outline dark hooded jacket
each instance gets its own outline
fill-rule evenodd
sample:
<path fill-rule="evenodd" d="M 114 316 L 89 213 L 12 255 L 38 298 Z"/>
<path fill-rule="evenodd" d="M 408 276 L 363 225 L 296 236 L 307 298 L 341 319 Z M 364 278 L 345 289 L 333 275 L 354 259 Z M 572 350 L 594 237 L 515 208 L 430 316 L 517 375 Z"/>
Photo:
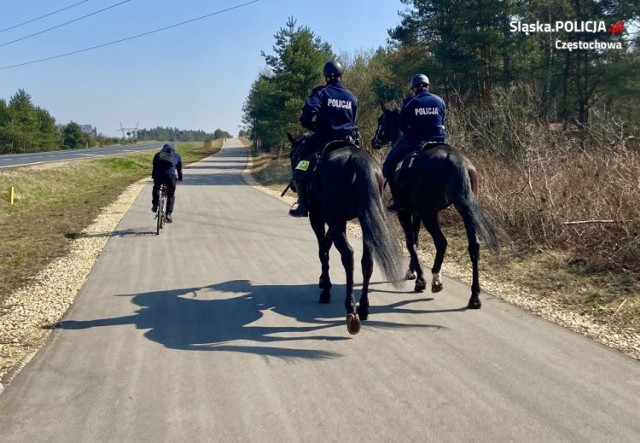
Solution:
<path fill-rule="evenodd" d="M 153 162 L 152 177 L 157 178 L 166 175 L 175 175 L 177 171 L 177 178 L 181 181 L 183 177 L 182 174 L 182 160 L 180 155 L 176 152 L 173 143 L 165 143 L 160 151 L 154 155 Z M 172 154 L 173 161 L 171 165 L 168 164 L 161 159 L 162 152 Z"/>

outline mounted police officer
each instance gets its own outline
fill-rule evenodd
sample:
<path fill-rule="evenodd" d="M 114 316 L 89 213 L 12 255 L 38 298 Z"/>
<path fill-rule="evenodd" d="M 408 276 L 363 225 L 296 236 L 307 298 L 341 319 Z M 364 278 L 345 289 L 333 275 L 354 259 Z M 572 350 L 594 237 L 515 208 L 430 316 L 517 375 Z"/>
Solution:
<path fill-rule="evenodd" d="M 356 97 L 343 84 L 341 78 L 344 69 L 341 63 L 335 60 L 331 60 L 324 65 L 323 72 L 326 84 L 315 88 L 306 99 L 300 119 L 301 126 L 314 132 L 306 140 L 300 158 L 307 158 L 298 164 L 294 173 L 293 179 L 298 195 L 297 207 L 290 209 L 289 214 L 295 217 L 308 217 L 306 171 L 313 168 L 308 157 L 312 155 L 312 164 L 316 153 L 323 149 L 329 142 L 340 140 L 346 140 L 358 143 L 358 129 L 356 124 L 358 104 Z"/>
<path fill-rule="evenodd" d="M 383 174 L 389 185 L 393 199 L 393 203 L 387 209 L 393 212 L 401 209 L 398 204 L 398 185 L 395 180 L 396 170 L 397 165 L 409 154 L 418 150 L 425 143 L 436 144 L 445 142 L 447 135 L 444 125 L 446 116 L 446 108 L 442 98 L 429 92 L 430 81 L 425 74 L 415 74 L 411 81 L 411 87 L 414 95 L 404 99 L 402 108 L 400 112 L 400 128 L 403 134 L 398 140 L 383 163 Z"/>

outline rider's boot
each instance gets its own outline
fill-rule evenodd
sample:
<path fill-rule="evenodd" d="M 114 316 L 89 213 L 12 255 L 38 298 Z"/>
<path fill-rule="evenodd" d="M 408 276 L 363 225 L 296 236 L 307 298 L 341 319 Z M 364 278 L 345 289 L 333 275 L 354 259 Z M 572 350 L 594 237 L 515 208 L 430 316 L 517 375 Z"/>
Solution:
<path fill-rule="evenodd" d="M 306 184 L 301 180 L 294 180 L 294 182 L 298 196 L 298 200 L 295 207 L 290 209 L 289 215 L 295 217 L 308 217 L 307 197 L 307 193 Z"/>
<path fill-rule="evenodd" d="M 387 208 L 388 211 L 395 212 L 405 210 L 405 209 L 401 203 L 399 187 L 394 181 L 388 180 L 389 189 L 391 190 L 392 199 L 390 203 Z"/>

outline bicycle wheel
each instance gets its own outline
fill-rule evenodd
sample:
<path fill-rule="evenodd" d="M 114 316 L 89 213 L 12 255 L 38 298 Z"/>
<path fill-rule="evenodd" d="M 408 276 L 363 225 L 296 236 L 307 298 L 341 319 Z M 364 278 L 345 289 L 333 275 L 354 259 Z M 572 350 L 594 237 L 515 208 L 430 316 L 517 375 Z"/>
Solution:
<path fill-rule="evenodd" d="M 160 230 L 162 229 L 164 225 L 165 209 L 165 199 L 164 194 L 161 190 L 161 194 L 158 208 L 156 217 L 157 223 L 156 235 L 160 235 Z"/>
<path fill-rule="evenodd" d="M 161 206 L 159 206 L 156 215 L 156 235 L 158 235 L 160 234 L 160 230 L 162 227 L 162 223 Z"/>

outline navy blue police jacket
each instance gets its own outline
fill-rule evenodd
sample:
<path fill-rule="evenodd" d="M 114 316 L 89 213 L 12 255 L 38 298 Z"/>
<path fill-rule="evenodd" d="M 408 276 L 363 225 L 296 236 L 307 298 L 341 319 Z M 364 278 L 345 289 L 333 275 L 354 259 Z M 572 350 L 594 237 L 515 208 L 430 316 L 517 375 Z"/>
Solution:
<path fill-rule="evenodd" d="M 413 97 L 409 97 L 404 100 L 400 117 L 402 133 L 412 142 L 444 142 L 448 135 L 445 130 L 444 126 L 446 115 L 446 110 L 444 102 L 441 97 L 429 92 L 425 87 L 419 89 Z"/>
<path fill-rule="evenodd" d="M 174 150 L 170 151 L 173 157 L 174 161 L 172 166 L 163 166 L 163 162 L 161 162 L 159 158 L 161 151 L 155 154 L 153 159 L 152 178 L 159 178 L 168 175 L 175 175 L 177 172 L 177 177 L 180 182 L 183 178 L 182 169 L 182 160 L 180 155 Z"/>
<path fill-rule="evenodd" d="M 348 135 L 352 135 L 357 128 L 356 124 L 358 104 L 356 97 L 338 80 L 332 79 L 325 85 L 314 88 L 306 100 L 300 120 L 301 125 L 305 128 L 314 131 L 315 135 L 325 141 L 345 139 Z"/>

